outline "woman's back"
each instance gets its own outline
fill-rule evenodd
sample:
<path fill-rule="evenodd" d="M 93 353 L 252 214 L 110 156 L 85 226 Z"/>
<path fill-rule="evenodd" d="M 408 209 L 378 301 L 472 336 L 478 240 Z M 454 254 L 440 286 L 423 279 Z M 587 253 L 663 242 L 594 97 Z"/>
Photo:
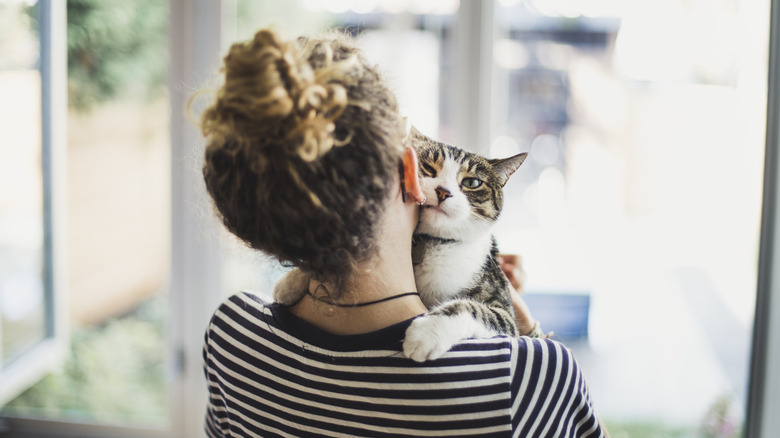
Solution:
<path fill-rule="evenodd" d="M 214 315 L 206 335 L 204 350 L 205 372 L 209 383 L 210 395 L 206 429 L 213 436 L 445 436 L 598 437 L 603 435 L 590 403 L 586 386 L 569 351 L 556 342 L 542 339 L 500 337 L 462 342 L 439 360 L 417 364 L 402 354 L 402 339 L 410 320 L 368 334 L 337 336 L 321 330 L 294 316 L 284 307 L 266 303 L 251 294 L 241 293 L 227 299 Z"/>

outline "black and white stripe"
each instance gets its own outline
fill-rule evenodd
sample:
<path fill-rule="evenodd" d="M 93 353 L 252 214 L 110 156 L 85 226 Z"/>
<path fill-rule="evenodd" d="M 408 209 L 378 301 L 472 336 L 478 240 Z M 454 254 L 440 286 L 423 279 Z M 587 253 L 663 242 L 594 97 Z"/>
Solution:
<path fill-rule="evenodd" d="M 585 384 L 568 350 L 553 341 L 503 337 L 464 341 L 436 361 L 417 363 L 404 357 L 401 352 L 402 339 L 410 321 L 370 334 L 350 336 L 337 336 L 325 333 L 294 317 L 277 305 L 264 303 L 251 294 L 240 293 L 226 300 L 215 313 L 207 331 L 204 349 L 204 367 L 210 394 L 205 430 L 210 437 L 335 436 L 353 437 L 445 436 L 594 437 L 603 436 L 590 404 Z"/>

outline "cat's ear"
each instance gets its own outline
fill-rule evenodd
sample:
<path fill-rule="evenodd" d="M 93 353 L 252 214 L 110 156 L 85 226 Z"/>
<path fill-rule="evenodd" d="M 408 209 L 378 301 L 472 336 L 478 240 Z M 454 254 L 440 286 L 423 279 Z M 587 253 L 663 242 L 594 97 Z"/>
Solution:
<path fill-rule="evenodd" d="M 411 146 L 415 149 L 420 149 L 419 147 L 421 143 L 430 139 L 423 134 L 413 125 L 409 122 L 407 122 L 406 129 L 406 136 L 403 143 L 407 146 Z"/>
<path fill-rule="evenodd" d="M 501 185 L 504 186 L 510 177 L 520 166 L 525 160 L 528 154 L 526 153 L 520 153 L 520 154 L 504 159 L 492 159 L 488 161 L 493 167 L 499 176 Z"/>
<path fill-rule="evenodd" d="M 411 125 L 410 128 L 409 132 L 412 136 L 419 137 L 425 137 L 425 135 L 420 132 L 414 125 Z"/>

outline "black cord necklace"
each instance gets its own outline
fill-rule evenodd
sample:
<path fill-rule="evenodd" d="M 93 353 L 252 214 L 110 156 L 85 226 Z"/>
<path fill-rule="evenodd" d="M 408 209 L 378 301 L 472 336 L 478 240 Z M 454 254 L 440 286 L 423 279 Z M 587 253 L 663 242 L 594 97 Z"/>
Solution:
<path fill-rule="evenodd" d="M 420 296 L 419 292 L 407 292 L 387 297 L 372 301 L 360 303 L 349 304 L 339 303 L 329 299 L 313 295 L 310 291 L 307 290 L 306 293 L 312 298 L 323 303 L 334 306 L 342 308 L 352 308 L 363 307 L 388 301 L 407 296 L 414 296 L 412 295 Z"/>

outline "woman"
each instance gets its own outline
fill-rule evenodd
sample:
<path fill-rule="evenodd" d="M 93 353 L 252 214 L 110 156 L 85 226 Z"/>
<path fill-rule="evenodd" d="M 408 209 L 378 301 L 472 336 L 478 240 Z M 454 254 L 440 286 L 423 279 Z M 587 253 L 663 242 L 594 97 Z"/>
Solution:
<path fill-rule="evenodd" d="M 563 346 L 545 339 L 499 337 L 461 342 L 440 359 L 419 364 L 403 356 L 401 342 L 411 320 L 427 311 L 416 292 L 411 259 L 411 243 L 422 199 L 414 150 L 403 145 L 405 130 L 394 97 L 373 66 L 368 65 L 349 38 L 339 35 L 287 42 L 272 31 L 259 31 L 251 42 L 233 45 L 224 61 L 225 82 L 201 120 L 207 146 L 203 172 L 206 186 L 226 227 L 248 245 L 298 267 L 312 277 L 306 296 L 289 309 L 244 293 L 231 297 L 215 312 L 206 334 L 204 360 L 210 395 L 206 426 L 209 436 L 525 436 L 603 437 L 574 358 Z M 518 296 L 519 323 L 524 333 L 532 330 L 532 321 Z"/>

